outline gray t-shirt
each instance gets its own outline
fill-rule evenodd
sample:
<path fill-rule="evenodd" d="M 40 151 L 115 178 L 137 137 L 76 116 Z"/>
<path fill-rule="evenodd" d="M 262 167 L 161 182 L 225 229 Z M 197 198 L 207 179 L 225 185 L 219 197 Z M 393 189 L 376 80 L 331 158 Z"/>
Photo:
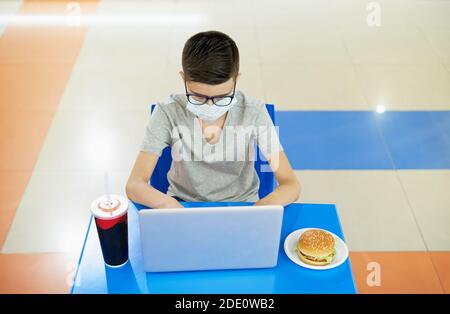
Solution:
<path fill-rule="evenodd" d="M 209 144 L 203 136 L 199 119 L 187 109 L 187 97 L 182 94 L 172 95 L 165 101 L 157 104 L 150 118 L 141 147 L 141 151 L 155 153 L 160 156 L 164 148 L 170 145 L 173 159 L 168 175 L 169 186 L 167 195 L 176 196 L 187 201 L 244 201 L 253 202 L 258 200 L 259 179 L 254 166 L 255 154 L 255 144 L 257 144 L 264 156 L 268 158 L 278 151 L 282 150 L 276 130 L 268 113 L 264 103 L 247 97 L 240 91 L 235 91 L 236 102 L 228 112 L 218 142 L 214 144 Z"/>

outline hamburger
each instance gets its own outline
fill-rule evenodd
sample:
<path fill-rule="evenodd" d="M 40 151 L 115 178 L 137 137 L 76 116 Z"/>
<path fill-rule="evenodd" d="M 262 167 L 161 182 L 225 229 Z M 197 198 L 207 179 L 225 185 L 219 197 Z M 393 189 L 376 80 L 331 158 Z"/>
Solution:
<path fill-rule="evenodd" d="M 324 266 L 330 264 L 333 260 L 336 254 L 334 237 L 328 232 L 322 230 L 316 229 L 310 229 L 303 233 L 300 237 L 297 244 L 296 249 L 295 249 L 299 257 L 303 262 L 311 265 L 320 266 Z"/>

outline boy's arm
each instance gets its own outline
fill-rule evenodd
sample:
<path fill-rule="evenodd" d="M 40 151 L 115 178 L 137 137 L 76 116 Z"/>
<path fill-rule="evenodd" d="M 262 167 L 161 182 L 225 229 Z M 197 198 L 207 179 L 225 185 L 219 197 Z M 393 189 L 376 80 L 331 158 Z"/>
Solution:
<path fill-rule="evenodd" d="M 138 156 L 127 183 L 126 186 L 126 194 L 129 199 L 140 204 L 154 208 L 182 208 L 183 206 L 174 198 L 166 194 L 161 192 L 149 185 L 149 180 L 159 158 L 157 154 L 153 153 L 149 153 L 141 151 Z"/>
<path fill-rule="evenodd" d="M 284 152 L 285 151 L 279 151 L 273 156 L 269 159 L 269 163 L 272 170 L 278 183 L 278 185 L 274 191 L 265 197 L 256 202 L 255 205 L 287 205 L 295 201 L 299 198 L 301 190 L 301 186 Z"/>

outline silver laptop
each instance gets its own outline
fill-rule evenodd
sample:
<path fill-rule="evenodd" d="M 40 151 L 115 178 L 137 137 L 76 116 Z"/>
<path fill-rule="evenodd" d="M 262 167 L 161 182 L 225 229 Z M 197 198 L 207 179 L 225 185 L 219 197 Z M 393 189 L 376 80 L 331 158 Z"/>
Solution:
<path fill-rule="evenodd" d="M 228 207 L 211 207 L 168 209 L 147 209 L 139 211 L 139 218 L 144 270 L 148 272 L 161 272 L 207 270 L 262 268 L 276 267 L 277 263 L 283 215 L 283 206 L 230 206 Z"/>

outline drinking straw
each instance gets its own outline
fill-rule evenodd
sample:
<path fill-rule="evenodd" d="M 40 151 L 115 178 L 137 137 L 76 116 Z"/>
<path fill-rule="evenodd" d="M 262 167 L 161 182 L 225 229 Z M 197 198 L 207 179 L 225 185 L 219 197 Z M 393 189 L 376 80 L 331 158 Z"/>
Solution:
<path fill-rule="evenodd" d="M 111 203 L 111 198 L 110 194 L 109 181 L 108 172 L 106 171 L 105 170 L 104 175 L 105 187 L 107 200 L 110 205 Z"/>

